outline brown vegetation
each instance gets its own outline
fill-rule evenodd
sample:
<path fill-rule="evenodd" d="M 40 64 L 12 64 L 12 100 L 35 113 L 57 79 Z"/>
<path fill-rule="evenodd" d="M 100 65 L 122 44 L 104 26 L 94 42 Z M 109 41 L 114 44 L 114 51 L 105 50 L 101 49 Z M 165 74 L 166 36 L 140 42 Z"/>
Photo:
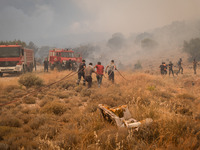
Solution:
<path fill-rule="evenodd" d="M 200 149 L 200 123 L 198 117 L 200 113 L 199 93 L 200 87 L 198 86 L 200 77 L 189 74 L 188 76 L 181 75 L 173 77 L 155 75 L 151 75 L 143 73 L 133 73 L 123 72 L 123 74 L 129 81 L 127 82 L 116 73 L 116 84 L 109 84 L 108 78 L 104 78 L 102 87 L 98 88 L 95 77 L 93 87 L 90 89 L 81 85 L 77 87 L 76 82 L 77 77 L 75 76 L 23 98 L 16 102 L 0 108 L 0 149 L 103 149 L 182 149 Z M 98 104 L 106 104 L 112 107 L 124 104 L 128 105 L 133 118 L 137 120 L 142 120 L 146 118 L 152 118 L 154 122 L 150 127 L 142 126 L 138 131 L 130 130 L 123 128 L 118 129 L 116 126 L 110 124 L 101 117 L 98 108 Z M 29 84 L 27 89 L 17 84 L 18 76 L 5 82 L 1 79 L 0 103 L 3 103 L 20 98 L 25 94 L 37 89 L 37 86 L 30 86 Z M 51 83 L 60 79 L 69 72 L 66 71 L 62 72 L 41 73 L 33 75 L 45 85 Z M 184 84 L 192 78 L 195 86 Z"/>

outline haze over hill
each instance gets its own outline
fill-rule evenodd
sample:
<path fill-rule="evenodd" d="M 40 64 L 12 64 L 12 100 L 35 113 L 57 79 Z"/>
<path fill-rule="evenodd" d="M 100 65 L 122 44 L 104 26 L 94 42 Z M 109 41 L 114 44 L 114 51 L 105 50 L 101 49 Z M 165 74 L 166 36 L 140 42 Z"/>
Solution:
<path fill-rule="evenodd" d="M 172 59 L 172 55 L 176 55 L 182 51 L 184 41 L 188 41 L 193 38 L 197 38 L 200 37 L 200 20 L 193 21 L 177 21 L 165 26 L 158 28 L 153 29 L 145 32 L 135 33 L 130 34 L 130 36 L 125 36 L 122 32 L 115 33 L 110 37 L 100 42 L 91 42 L 72 47 L 75 51 L 82 52 L 83 58 L 93 62 L 102 61 L 104 64 L 108 63 L 111 59 L 115 59 L 119 63 L 125 64 L 127 65 L 131 63 L 135 63 L 139 60 L 143 61 L 151 58 L 159 59 L 159 62 L 163 60 L 165 56 L 169 58 L 167 59 Z M 37 57 L 44 57 L 48 55 L 49 47 L 42 47 L 38 53 Z"/>
<path fill-rule="evenodd" d="M 200 13 L 200 1 L 196 0 L 185 1 L 181 0 L 166 0 L 162 1 L 158 0 L 147 1 L 133 0 L 135 1 L 129 0 L 124 1 L 118 0 L 108 0 L 110 1 L 103 0 L 99 1 L 87 0 L 60 0 L 56 1 L 52 0 L 44 1 L 46 0 L 38 0 L 34 1 L 30 0 L 0 0 L 0 40 L 10 40 L 19 39 L 27 42 L 32 41 L 39 46 L 46 45 L 58 47 L 73 47 L 80 43 L 84 43 L 100 41 L 105 41 L 113 34 L 119 32 L 125 35 L 125 37 L 129 37 L 130 33 L 138 33 L 146 31 L 169 24 L 172 22 L 177 21 L 199 19 Z"/>

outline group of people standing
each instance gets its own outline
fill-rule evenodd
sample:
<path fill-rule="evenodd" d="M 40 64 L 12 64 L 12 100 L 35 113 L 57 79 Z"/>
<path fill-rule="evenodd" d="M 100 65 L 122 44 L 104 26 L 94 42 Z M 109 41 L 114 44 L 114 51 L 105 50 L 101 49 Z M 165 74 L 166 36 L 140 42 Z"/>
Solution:
<path fill-rule="evenodd" d="M 161 75 L 166 75 L 167 73 L 167 66 L 169 69 L 169 77 L 171 73 L 174 77 L 173 63 L 170 61 L 168 65 L 166 64 L 164 63 L 166 62 L 162 62 L 161 66 L 160 64 L 160 69 Z M 183 58 L 180 58 L 177 64 L 178 66 L 178 72 L 176 72 L 177 76 L 179 73 L 183 74 L 182 59 Z M 193 66 L 194 74 L 196 74 L 197 64 L 197 62 L 194 58 L 193 62 Z"/>
<path fill-rule="evenodd" d="M 96 75 L 98 86 L 99 88 L 101 85 L 104 74 L 104 66 L 100 64 L 102 63 L 100 62 L 98 62 L 94 67 L 92 63 L 88 63 L 90 64 L 87 66 L 86 65 L 85 60 L 82 60 L 82 62 L 79 66 L 78 71 L 78 77 L 77 84 L 78 86 L 81 80 L 82 77 L 83 79 L 83 85 L 86 85 L 86 82 L 88 82 L 88 87 L 89 89 L 92 85 L 92 73 L 95 73 Z M 114 70 L 116 70 L 116 67 L 114 63 L 114 60 L 111 60 L 111 62 L 107 67 L 106 65 L 105 72 L 106 74 L 108 71 L 109 80 L 111 80 L 113 84 L 114 82 Z"/>

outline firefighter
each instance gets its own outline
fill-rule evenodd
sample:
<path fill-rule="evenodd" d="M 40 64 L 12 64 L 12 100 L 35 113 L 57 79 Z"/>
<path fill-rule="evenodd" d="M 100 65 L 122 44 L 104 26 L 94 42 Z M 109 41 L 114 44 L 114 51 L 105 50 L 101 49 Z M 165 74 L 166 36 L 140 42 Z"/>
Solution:
<path fill-rule="evenodd" d="M 169 77 L 172 72 L 173 77 L 174 75 L 173 68 L 173 64 L 170 60 L 168 67 L 169 65 Z"/>
<path fill-rule="evenodd" d="M 88 83 L 88 88 L 91 88 L 92 84 L 92 73 L 96 72 L 95 71 L 92 65 L 94 64 L 90 63 L 88 64 L 90 65 L 85 68 L 85 79 Z"/>
<path fill-rule="evenodd" d="M 159 66 L 161 75 L 163 75 L 163 69 L 164 71 L 163 66 L 163 61 L 162 64 Z"/>
<path fill-rule="evenodd" d="M 162 63 L 159 68 L 160 68 L 160 71 L 161 75 L 164 75 L 164 65 L 165 63 L 163 61 Z"/>
<path fill-rule="evenodd" d="M 83 78 L 83 84 L 85 87 L 85 76 L 84 71 L 86 67 L 85 60 L 82 60 L 82 62 L 79 66 L 78 72 L 78 76 L 77 85 L 79 85 L 81 78 L 82 76 Z"/>
<path fill-rule="evenodd" d="M 96 73 L 97 75 L 96 76 L 98 84 L 98 86 L 99 88 L 102 82 L 102 80 L 104 73 L 104 66 L 100 64 L 102 63 L 100 62 L 98 62 L 97 65 L 96 64 L 94 68 L 96 68 Z"/>
<path fill-rule="evenodd" d="M 70 58 L 69 61 L 66 61 L 66 69 L 68 70 L 72 70 L 72 62 Z"/>
<path fill-rule="evenodd" d="M 114 83 L 114 72 L 116 69 L 116 67 L 114 63 L 114 59 L 113 61 L 112 59 L 110 65 L 106 66 L 105 72 L 106 74 L 108 69 L 108 72 L 109 80 L 113 82 L 111 83 Z"/>
<path fill-rule="evenodd" d="M 196 74 L 197 62 L 194 58 L 193 63 L 194 74 Z"/>
<path fill-rule="evenodd" d="M 44 61 L 44 72 L 47 71 L 48 73 L 48 62 L 49 64 L 47 57 Z"/>
<path fill-rule="evenodd" d="M 178 69 L 179 67 L 178 73 L 180 73 L 180 71 L 182 75 L 183 73 L 182 60 L 182 58 L 180 58 L 178 62 Z"/>

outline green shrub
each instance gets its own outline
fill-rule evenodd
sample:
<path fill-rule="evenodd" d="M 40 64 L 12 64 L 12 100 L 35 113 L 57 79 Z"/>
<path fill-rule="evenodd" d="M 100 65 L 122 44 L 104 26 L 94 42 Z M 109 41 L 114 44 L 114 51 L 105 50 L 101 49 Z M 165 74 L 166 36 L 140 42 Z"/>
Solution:
<path fill-rule="evenodd" d="M 26 87 L 27 88 L 34 87 L 32 86 L 41 87 L 43 84 L 43 80 L 35 75 L 30 73 L 28 73 L 23 75 L 19 78 L 18 82 L 20 82 L 18 83 Z"/>
<path fill-rule="evenodd" d="M 149 87 L 148 85 L 147 90 L 152 91 L 154 91 L 156 88 L 156 86 L 152 85 L 150 86 Z"/>

